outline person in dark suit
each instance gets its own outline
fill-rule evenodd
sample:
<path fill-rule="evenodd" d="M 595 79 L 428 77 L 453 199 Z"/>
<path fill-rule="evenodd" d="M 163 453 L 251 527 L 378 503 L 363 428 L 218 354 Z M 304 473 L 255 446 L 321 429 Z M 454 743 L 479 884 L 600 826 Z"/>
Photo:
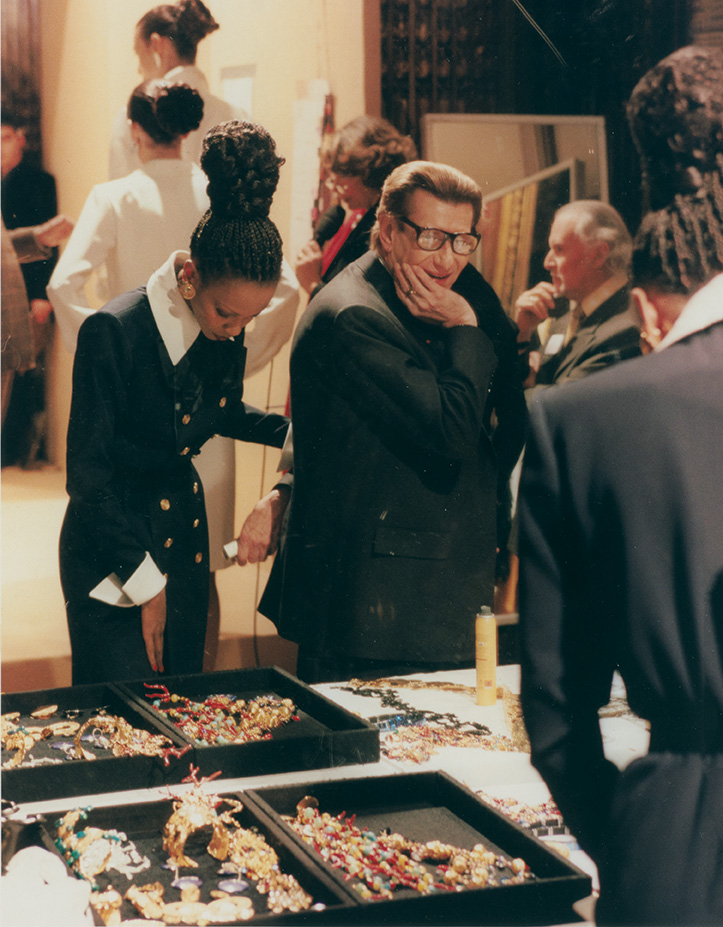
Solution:
<path fill-rule="evenodd" d="M 620 361 L 640 354 L 639 342 L 640 320 L 630 302 L 628 279 L 631 248 L 631 237 L 621 217 L 613 207 L 595 200 L 578 200 L 561 207 L 555 214 L 549 235 L 549 250 L 543 265 L 551 274 L 551 282 L 543 281 L 517 298 L 515 309 L 520 350 L 529 357 L 530 375 L 526 385 L 539 387 L 555 385 L 579 379 Z M 561 315 L 556 314 L 562 297 L 567 310 Z"/>
<path fill-rule="evenodd" d="M 520 491 L 520 615 L 522 638 L 522 703 L 535 765 L 544 777 L 570 828 L 598 866 L 601 892 L 596 911 L 597 924 L 722 924 L 723 916 L 723 500 L 720 458 L 723 432 L 723 53 L 687 48 L 663 60 L 638 85 L 630 102 L 631 125 L 638 141 L 656 137 L 660 143 L 648 167 L 664 178 L 671 202 L 646 216 L 636 237 L 633 257 L 634 297 L 645 320 L 644 336 L 657 351 L 564 389 L 543 392 L 534 403 Z M 621 771 L 605 757 L 597 711 L 608 701 L 614 669 L 623 676 L 631 709 L 650 722 L 650 752 Z"/>
<path fill-rule="evenodd" d="M 45 430 L 45 352 L 53 332 L 52 306 L 47 298 L 46 288 L 57 260 L 58 248 L 49 248 L 42 259 L 23 264 L 21 268 L 29 301 L 30 321 L 35 347 L 35 361 L 31 368 L 16 375 L 2 434 L 1 453 L 3 466 L 15 464 L 32 465 L 36 459 L 43 456 L 42 447 Z M 2 218 L 7 230 L 41 225 L 57 215 L 56 183 L 53 176 L 34 164 L 26 154 L 26 133 L 23 121 L 12 108 L 4 107 L 2 113 Z"/>
<path fill-rule="evenodd" d="M 268 215 L 283 159 L 277 156 L 272 138 L 260 126 L 233 122 L 214 127 L 205 138 L 201 165 L 209 180 L 210 207 L 193 231 L 189 251 L 174 252 L 144 286 L 118 297 L 85 320 L 80 329 L 73 371 L 73 388 L 67 446 L 67 490 L 70 498 L 60 536 L 60 570 L 71 642 L 74 684 L 147 677 L 153 673 L 194 673 L 202 670 L 209 590 L 209 545 L 202 483 L 191 459 L 214 433 L 280 448 L 289 420 L 247 406 L 242 402 L 245 358 L 242 330 L 272 299 L 281 273 L 283 243 Z"/>
<path fill-rule="evenodd" d="M 411 137 L 402 135 L 387 121 L 378 117 L 363 115 L 346 124 L 334 136 L 330 146 L 323 154 L 322 162 L 329 174 L 327 182 L 339 200 L 318 219 L 313 238 L 300 250 L 295 269 L 299 282 L 310 296 L 347 266 L 369 250 L 369 241 L 384 181 L 394 168 L 416 157 L 416 150 Z"/>
<path fill-rule="evenodd" d="M 504 485 L 522 446 L 526 406 L 517 365 L 514 329 L 493 291 L 468 261 L 478 242 L 481 191 L 471 179 L 448 166 L 418 161 L 399 166 L 385 182 L 370 251 L 325 285 L 312 301 L 297 330 L 291 356 L 291 404 L 294 435 L 294 482 L 287 534 L 259 609 L 273 619 L 281 635 L 299 643 L 298 674 L 307 681 L 345 679 L 357 674 L 470 665 L 474 657 L 474 619 L 481 606 L 492 602 L 495 574 L 498 486 Z M 495 411 L 499 423 L 495 432 L 490 421 Z"/>

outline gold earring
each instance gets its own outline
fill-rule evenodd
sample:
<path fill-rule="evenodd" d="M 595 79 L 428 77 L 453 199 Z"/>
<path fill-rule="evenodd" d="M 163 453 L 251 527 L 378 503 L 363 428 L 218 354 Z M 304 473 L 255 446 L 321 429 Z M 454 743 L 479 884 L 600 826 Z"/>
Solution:
<path fill-rule="evenodd" d="M 189 300 L 193 299 L 196 295 L 196 291 L 192 283 L 184 275 L 180 275 L 178 285 L 179 291 L 184 299 Z"/>

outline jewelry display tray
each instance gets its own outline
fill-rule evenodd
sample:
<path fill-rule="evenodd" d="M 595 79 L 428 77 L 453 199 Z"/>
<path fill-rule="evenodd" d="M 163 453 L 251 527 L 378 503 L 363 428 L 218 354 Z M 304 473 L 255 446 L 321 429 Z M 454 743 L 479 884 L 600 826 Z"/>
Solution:
<path fill-rule="evenodd" d="M 314 903 L 325 905 L 324 911 L 308 910 L 296 913 L 287 912 L 273 914 L 267 910 L 265 897 L 255 891 L 253 880 L 240 876 L 251 887 L 244 894 L 250 896 L 258 913 L 244 923 L 277 924 L 315 923 L 338 924 L 346 921 L 346 911 L 350 905 L 347 893 L 340 891 L 334 880 L 329 878 L 326 872 L 297 847 L 276 825 L 245 800 L 243 793 L 227 793 L 228 797 L 241 801 L 244 807 L 233 815 L 243 828 L 252 828 L 262 835 L 278 856 L 280 869 L 294 876 L 305 891 L 313 897 Z M 77 826 L 77 830 L 92 827 L 122 831 L 151 862 L 151 867 L 134 874 L 131 880 L 117 872 L 97 876 L 97 883 L 102 890 L 110 883 L 123 895 L 133 882 L 139 886 L 159 881 L 164 885 L 164 902 L 180 901 L 180 890 L 170 887 L 175 874 L 159 865 L 169 857 L 162 849 L 163 829 L 173 810 L 171 801 L 155 801 L 131 805 L 106 806 L 88 809 L 88 818 Z M 221 863 L 205 851 L 211 836 L 211 828 L 207 827 L 187 840 L 186 852 L 199 864 L 198 868 L 183 867 L 179 871 L 179 877 L 197 876 L 202 879 L 200 902 L 211 902 L 210 891 L 217 888 L 219 880 L 235 876 L 218 874 Z M 65 811 L 43 813 L 44 825 L 47 837 L 43 844 L 59 854 L 53 843 L 56 831 L 55 822 L 64 815 Z M 121 910 L 122 920 L 142 921 L 142 917 L 130 902 L 124 901 Z M 94 922 L 100 926 L 103 922 L 94 911 Z"/>
<path fill-rule="evenodd" d="M 187 756 L 200 771 L 200 775 L 207 776 L 221 770 L 224 778 L 245 777 L 374 762 L 378 762 L 380 754 L 378 729 L 372 724 L 336 704 L 278 666 L 254 669 L 222 671 L 191 675 L 157 678 L 146 682 L 164 684 L 171 693 L 197 700 L 216 694 L 230 694 L 248 700 L 260 695 L 272 695 L 293 700 L 299 720 L 289 722 L 271 732 L 271 739 L 228 745 L 197 745 L 162 714 L 154 709 L 143 681 L 119 683 L 118 687 L 144 716 L 153 722 L 159 730 L 194 746 Z"/>
<path fill-rule="evenodd" d="M 188 774 L 190 762 L 206 777 L 220 770 L 227 779 L 379 761 L 379 732 L 373 725 L 342 708 L 280 668 L 265 668 L 160 678 L 169 691 L 194 698 L 228 692 L 247 699 L 262 693 L 293 699 L 299 718 L 274 731 L 271 739 L 235 745 L 199 747 L 194 744 L 181 758 L 171 755 L 167 767 L 161 757 L 99 755 L 95 760 L 67 760 L 60 764 L 2 769 L 2 795 L 17 803 L 162 786 L 181 782 Z M 192 742 L 151 706 L 142 680 L 127 683 L 99 684 L 3 694 L 2 714 L 19 711 L 29 724 L 40 727 L 63 719 L 60 715 L 44 721 L 29 718 L 30 713 L 41 706 L 57 704 L 59 714 L 68 709 L 82 709 L 76 720 L 81 723 L 91 716 L 87 709 L 105 707 L 107 713 L 121 716 L 135 727 L 167 736 L 179 750 Z M 55 753 L 47 744 L 34 747 L 33 755 L 41 748 L 48 756 Z M 145 681 L 158 684 L 159 676 Z M 3 749 L 3 762 L 10 757 Z"/>
<path fill-rule="evenodd" d="M 178 782 L 189 773 L 189 753 L 180 759 L 169 756 L 169 765 L 165 766 L 161 758 L 141 756 L 114 757 L 109 753 L 97 755 L 94 761 L 75 759 L 53 764 L 2 769 L 1 779 L 3 797 L 18 803 L 139 788 L 146 788 Z M 109 714 L 121 716 L 135 727 L 155 733 L 164 733 L 178 749 L 186 745 L 177 735 L 162 731 L 113 685 L 92 684 L 88 685 L 2 694 L 2 713 L 20 712 L 20 721 L 31 726 L 45 726 L 63 720 L 63 711 L 81 712 L 72 719 L 82 724 L 103 708 Z M 31 719 L 30 712 L 47 705 L 58 705 L 58 714 L 45 720 Z M 33 756 L 60 757 L 48 742 L 40 741 L 33 749 Z M 74 735 L 59 738 L 72 744 Z M 3 762 L 11 756 L 3 748 Z"/>
<path fill-rule="evenodd" d="M 321 866 L 352 899 L 358 907 L 344 913 L 344 924 L 403 925 L 435 924 L 514 925 L 541 925 L 574 922 L 579 919 L 572 909 L 573 902 L 591 894 L 591 878 L 535 837 L 478 798 L 475 794 L 444 772 L 424 772 L 379 777 L 331 780 L 254 789 L 243 793 L 245 804 L 254 804 Z M 406 888 L 389 900 L 364 901 L 339 871 L 328 864 L 282 820 L 281 815 L 296 815 L 296 804 L 306 796 L 317 798 L 321 813 L 355 815 L 355 825 L 375 831 L 385 827 L 415 841 L 437 840 L 468 849 L 481 842 L 509 858 L 522 857 L 537 878 L 523 883 L 420 895 Z"/>

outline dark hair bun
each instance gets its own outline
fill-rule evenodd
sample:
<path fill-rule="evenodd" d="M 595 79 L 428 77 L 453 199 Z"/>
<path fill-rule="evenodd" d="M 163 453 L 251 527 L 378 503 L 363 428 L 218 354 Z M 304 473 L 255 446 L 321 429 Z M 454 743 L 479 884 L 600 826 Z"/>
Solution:
<path fill-rule="evenodd" d="M 198 92 L 186 84 L 169 84 L 162 80 L 154 79 L 144 82 L 135 88 L 128 102 L 127 113 L 129 119 L 139 125 L 156 144 L 168 146 L 189 132 L 199 128 L 203 115 L 204 107 L 203 100 Z"/>
<path fill-rule="evenodd" d="M 157 96 L 155 105 L 157 122 L 160 128 L 173 138 L 197 130 L 203 117 L 204 105 L 203 100 L 198 92 L 186 84 L 171 84 L 160 89 Z"/>
<path fill-rule="evenodd" d="M 279 169 L 285 160 L 277 155 L 275 142 L 263 127 L 251 123 L 234 121 L 213 127 L 205 136 L 201 158 L 201 166 L 209 180 L 207 190 L 212 210 L 215 214 L 251 218 L 264 218 L 269 215 L 272 199 L 279 181 Z"/>
<path fill-rule="evenodd" d="M 219 25 L 205 5 L 199 0 L 180 0 L 176 5 L 176 17 L 177 27 L 187 41 L 195 46 L 208 34 L 218 29 Z"/>

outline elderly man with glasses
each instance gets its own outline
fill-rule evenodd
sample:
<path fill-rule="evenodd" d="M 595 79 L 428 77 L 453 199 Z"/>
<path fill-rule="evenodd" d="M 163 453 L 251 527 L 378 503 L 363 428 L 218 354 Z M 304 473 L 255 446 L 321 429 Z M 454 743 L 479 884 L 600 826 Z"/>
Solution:
<path fill-rule="evenodd" d="M 398 166 L 385 183 L 371 239 L 372 249 L 318 292 L 300 322 L 291 356 L 291 406 L 294 441 L 293 487 L 287 532 L 260 607 L 275 622 L 281 635 L 299 644 L 298 675 L 310 682 L 339 680 L 361 675 L 421 671 L 472 665 L 474 657 L 474 619 L 481 606 L 493 604 L 499 506 L 505 512 L 507 480 L 522 447 L 526 412 L 513 328 L 492 289 L 468 262 L 479 241 L 480 189 L 470 178 L 445 165 L 418 161 Z M 277 516 L 289 493 L 280 485 L 273 492 Z"/>

